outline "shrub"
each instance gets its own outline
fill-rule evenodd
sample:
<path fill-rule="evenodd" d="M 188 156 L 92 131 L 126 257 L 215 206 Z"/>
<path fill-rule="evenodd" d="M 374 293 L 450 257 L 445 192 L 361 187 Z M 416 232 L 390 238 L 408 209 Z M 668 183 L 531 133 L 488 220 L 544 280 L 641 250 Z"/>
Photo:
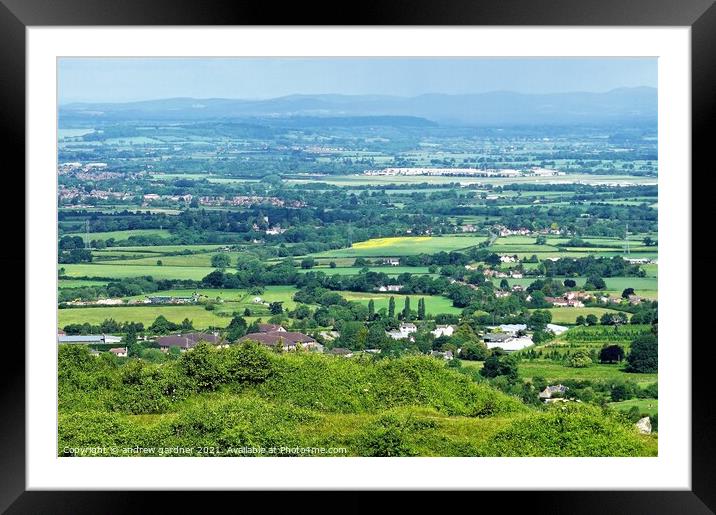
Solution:
<path fill-rule="evenodd" d="M 368 426 L 356 440 L 355 444 L 358 455 L 372 457 L 383 457 L 412 456 L 416 454 L 409 441 L 418 430 L 425 428 L 424 424 L 416 421 L 411 417 L 399 417 L 393 414 L 383 415 L 383 416 Z"/>
<path fill-rule="evenodd" d="M 263 348 L 258 344 L 247 341 L 219 352 L 224 362 L 223 369 L 225 370 L 227 380 L 237 382 L 244 383 L 257 384 L 265 381 L 273 373 L 272 363 L 269 357 L 268 351 Z"/>
<path fill-rule="evenodd" d="M 192 350 L 183 353 L 179 361 L 183 374 L 195 382 L 197 386 L 201 390 L 215 390 L 225 378 L 221 360 L 218 351 L 205 342 L 200 342 Z"/>
<path fill-rule="evenodd" d="M 585 368 L 592 364 L 592 361 L 589 355 L 585 352 L 581 351 L 577 351 L 577 352 L 570 356 L 566 362 L 567 366 L 574 368 Z"/>
<path fill-rule="evenodd" d="M 521 418 L 511 424 L 507 429 L 500 431 L 489 440 L 482 450 L 485 456 L 575 456 L 582 457 L 605 456 L 644 456 L 650 452 L 630 423 L 597 407 L 574 403 L 560 403 L 549 407 L 543 412 Z"/>

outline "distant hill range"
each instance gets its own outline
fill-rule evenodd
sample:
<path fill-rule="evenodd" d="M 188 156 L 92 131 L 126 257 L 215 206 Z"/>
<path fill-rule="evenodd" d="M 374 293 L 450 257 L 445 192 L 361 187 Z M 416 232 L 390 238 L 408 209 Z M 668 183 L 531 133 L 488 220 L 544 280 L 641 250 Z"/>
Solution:
<path fill-rule="evenodd" d="M 266 119 L 306 118 L 312 120 L 333 118 L 339 126 L 360 123 L 349 119 L 368 117 L 373 119 L 371 123 L 405 125 L 438 124 L 479 126 L 558 125 L 597 125 L 610 124 L 649 125 L 657 122 L 657 89 L 648 87 L 617 89 L 602 93 L 581 92 L 546 94 L 527 94 L 501 91 L 465 95 L 427 94 L 414 97 L 371 95 L 294 95 L 264 100 L 176 98 L 123 103 L 73 103 L 60 106 L 60 118 L 62 122 L 87 122 L 91 120 L 107 122 L 137 120 L 178 121 L 261 118 Z"/>

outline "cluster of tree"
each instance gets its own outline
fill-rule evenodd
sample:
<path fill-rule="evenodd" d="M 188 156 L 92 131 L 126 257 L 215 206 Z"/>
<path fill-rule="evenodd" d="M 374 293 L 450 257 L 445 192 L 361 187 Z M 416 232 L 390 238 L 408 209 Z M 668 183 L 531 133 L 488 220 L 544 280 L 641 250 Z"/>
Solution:
<path fill-rule="evenodd" d="M 125 333 L 131 332 L 138 333 L 144 331 L 144 324 L 137 322 L 118 322 L 111 318 L 105 320 L 98 325 L 93 325 L 88 323 L 76 324 L 68 324 L 63 327 L 63 331 L 68 335 L 110 334 Z"/>
<path fill-rule="evenodd" d="M 644 277 L 646 272 L 639 265 L 629 263 L 620 256 L 608 257 L 596 257 L 591 255 L 580 258 L 561 258 L 554 261 L 546 260 L 540 263 L 540 267 L 543 274 L 549 277 L 559 276 L 584 277 L 612 277 L 621 276 Z"/>
<path fill-rule="evenodd" d="M 78 236 L 64 236 L 59 240 L 58 249 L 58 263 L 63 264 L 90 262 L 92 261 L 92 255 L 91 251 L 85 248 L 84 240 Z"/>
<path fill-rule="evenodd" d="M 101 298 L 115 298 L 140 295 L 165 290 L 188 288 L 195 288 L 201 283 L 191 280 L 177 280 L 171 279 L 155 280 L 150 276 L 118 279 L 112 279 L 107 285 L 101 286 L 66 288 L 60 289 L 58 295 L 58 302 L 62 303 L 78 299 L 85 301 L 95 300 Z"/>

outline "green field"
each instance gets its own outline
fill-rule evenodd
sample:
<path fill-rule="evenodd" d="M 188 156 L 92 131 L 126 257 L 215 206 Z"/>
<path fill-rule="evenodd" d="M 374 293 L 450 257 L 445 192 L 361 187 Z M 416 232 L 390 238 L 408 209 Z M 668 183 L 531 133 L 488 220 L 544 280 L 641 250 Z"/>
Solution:
<path fill-rule="evenodd" d="M 317 257 L 389 257 L 415 255 L 422 253 L 432 254 L 442 251 L 448 252 L 454 250 L 463 249 L 477 245 L 487 238 L 479 236 L 442 236 L 438 237 L 428 236 L 377 238 L 353 244 L 350 248 L 333 250 L 316 254 Z"/>
<path fill-rule="evenodd" d="M 355 301 L 360 302 L 366 306 L 371 299 L 374 300 L 376 312 L 382 308 L 388 308 L 389 299 L 392 295 L 395 298 L 396 312 L 402 309 L 404 305 L 406 295 L 378 293 L 349 292 L 341 291 L 340 294 L 349 301 Z M 459 314 L 462 310 L 453 306 L 451 300 L 441 296 L 419 295 L 407 295 L 410 299 L 412 310 L 417 310 L 417 306 L 419 298 L 424 298 L 426 306 L 426 313 L 434 315 L 442 313 Z"/>
<path fill-rule="evenodd" d="M 58 317 L 59 327 L 76 323 L 80 324 L 85 323 L 96 325 L 107 319 L 111 318 L 118 322 L 140 322 L 147 326 L 151 325 L 158 315 L 164 315 L 170 322 L 179 323 L 186 318 L 192 321 L 196 329 L 205 329 L 211 327 L 226 327 L 230 321 L 231 317 L 220 317 L 216 313 L 205 310 L 203 306 L 195 305 L 185 306 L 132 306 L 126 307 L 106 306 L 94 308 L 84 308 L 62 309 L 58 310 Z"/>
<path fill-rule="evenodd" d="M 103 232 L 94 233 L 90 232 L 89 236 L 89 240 L 106 240 L 111 239 L 120 240 L 124 240 L 132 236 L 156 236 L 166 238 L 170 236 L 170 232 L 167 230 L 153 229 L 136 229 L 132 230 L 127 230 Z M 68 233 L 65 235 L 74 236 L 79 236 L 83 238 L 83 240 L 87 240 L 87 236 L 86 233 Z"/>
<path fill-rule="evenodd" d="M 631 399 L 623 401 L 608 403 L 612 408 L 620 410 L 628 410 L 633 407 L 636 406 L 641 413 L 645 413 L 651 416 L 658 414 L 658 399 L 648 398 L 642 399 Z"/>
<path fill-rule="evenodd" d="M 250 294 L 245 290 L 223 289 L 198 288 L 196 289 L 181 289 L 163 290 L 148 294 L 143 294 L 134 296 L 124 297 L 125 300 L 140 300 L 146 297 L 159 296 L 188 297 L 197 292 L 200 296 L 205 296 L 211 300 L 221 299 L 228 302 L 239 302 L 248 298 Z M 277 287 L 268 287 L 272 289 Z"/>
<path fill-rule="evenodd" d="M 617 292 L 617 296 L 621 296 L 622 291 L 626 288 L 630 287 L 634 288 L 637 295 L 648 297 L 651 292 L 655 298 L 658 288 L 658 279 L 655 277 L 606 277 L 604 280 L 607 286 L 606 290 L 612 292 Z M 536 280 L 545 278 L 529 277 L 524 277 L 520 279 L 506 278 L 510 286 L 519 285 L 527 287 Z M 585 284 L 587 279 L 584 277 L 571 278 L 577 283 L 577 287 L 581 287 Z M 491 278 L 493 284 L 498 285 L 502 280 L 498 278 Z M 564 281 L 565 277 L 554 277 L 555 280 Z M 601 293 L 595 290 L 595 294 Z"/>
<path fill-rule="evenodd" d="M 243 290 L 199 289 L 179 289 L 175 290 L 165 290 L 151 294 L 128 297 L 126 299 L 142 299 L 148 296 L 190 296 L 196 291 L 201 295 L 205 295 L 211 300 L 220 299 L 224 302 L 217 304 L 215 311 L 208 311 L 201 305 L 158 306 L 154 305 L 136 306 L 110 306 L 64 309 L 58 310 L 60 327 L 72 323 L 85 323 L 98 324 L 109 317 L 119 322 L 142 322 L 146 326 L 151 324 L 158 315 L 163 315 L 170 321 L 178 323 L 187 318 L 193 321 L 195 328 L 202 329 L 210 327 L 225 327 L 231 319 L 231 315 L 234 311 L 241 313 L 248 307 L 253 311 L 252 317 L 247 317 L 248 322 L 260 316 L 266 319 L 271 316 L 265 306 L 253 303 L 254 296 Z M 285 309 L 290 310 L 295 308 L 296 304 L 292 298 L 297 289 L 291 286 L 269 286 L 259 295 L 264 302 L 282 301 Z"/>
<path fill-rule="evenodd" d="M 213 250 L 224 246 L 217 244 L 197 244 L 195 245 L 167 245 L 145 246 L 123 246 L 111 247 L 104 250 L 107 252 L 124 252 L 122 251 L 135 252 L 167 253 L 178 252 L 188 250 L 193 252 Z"/>
<path fill-rule="evenodd" d="M 100 286 L 108 285 L 107 281 L 95 280 L 70 280 L 62 279 L 58 281 L 58 289 L 69 288 L 91 287 Z"/>
<path fill-rule="evenodd" d="M 525 379 L 530 379 L 534 377 L 542 377 L 551 383 L 572 379 L 573 380 L 585 379 L 594 380 L 632 380 L 643 386 L 657 381 L 657 374 L 646 374 L 630 373 L 622 371 L 623 365 L 593 364 L 585 368 L 578 368 L 566 367 L 562 364 L 547 360 L 528 361 L 524 360 L 519 363 L 518 368 L 520 376 Z"/>
<path fill-rule="evenodd" d="M 150 276 L 156 279 L 185 279 L 200 280 L 216 269 L 209 267 L 196 267 L 180 266 L 180 267 L 149 265 L 121 265 L 117 264 L 113 265 L 111 261 L 106 264 L 67 264 L 59 265 L 58 268 L 64 268 L 66 277 L 104 277 L 117 279 L 131 277 Z"/>
<path fill-rule="evenodd" d="M 590 314 L 593 314 L 599 318 L 605 313 L 615 313 L 618 311 L 610 309 L 595 307 L 576 308 L 572 307 L 554 307 L 547 310 L 552 314 L 552 323 L 559 324 L 575 324 L 576 319 L 579 315 L 585 317 Z M 627 316 L 630 317 L 630 316 L 627 312 Z"/>
<path fill-rule="evenodd" d="M 217 253 L 200 253 L 198 254 L 176 255 L 172 256 L 154 255 L 156 256 L 133 259 L 125 259 L 111 262 L 111 264 L 118 266 L 135 265 L 156 265 L 157 260 L 161 260 L 163 266 L 190 267 L 211 267 L 211 258 Z M 232 265 L 235 266 L 240 253 L 236 252 L 221 253 L 230 257 Z"/>

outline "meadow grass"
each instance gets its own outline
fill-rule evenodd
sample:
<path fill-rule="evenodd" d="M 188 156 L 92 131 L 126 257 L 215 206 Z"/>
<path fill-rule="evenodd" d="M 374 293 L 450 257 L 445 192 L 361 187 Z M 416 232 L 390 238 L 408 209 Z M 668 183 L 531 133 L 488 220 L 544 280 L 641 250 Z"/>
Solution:
<path fill-rule="evenodd" d="M 58 269 L 64 268 L 66 277 L 104 277 L 116 279 L 145 276 L 150 276 L 156 279 L 183 279 L 200 280 L 216 269 L 209 267 L 169 266 L 145 265 L 120 265 L 116 263 L 108 262 L 105 264 L 96 263 L 84 264 L 66 264 L 58 265 Z"/>
<path fill-rule="evenodd" d="M 658 414 L 658 399 L 648 398 L 642 399 L 631 399 L 623 401 L 608 403 L 612 408 L 620 410 L 628 410 L 633 407 L 636 406 L 641 413 L 645 413 L 651 416 Z"/>
<path fill-rule="evenodd" d="M 148 306 L 110 306 L 64 309 L 58 309 L 58 316 L 59 328 L 69 324 L 76 324 L 89 323 L 97 326 L 106 319 L 113 319 L 118 322 L 140 322 L 149 327 L 159 314 L 165 316 L 170 322 L 179 323 L 186 318 L 192 321 L 195 329 L 204 329 L 210 327 L 226 327 L 230 321 L 230 317 L 219 317 L 216 311 L 206 311 L 202 305 Z"/>
<path fill-rule="evenodd" d="M 411 306 L 411 310 L 417 310 L 418 299 L 425 298 L 426 313 L 434 315 L 442 313 L 459 314 L 462 310 L 453 306 L 451 300 L 441 296 L 433 295 L 403 295 L 395 293 L 364 293 L 341 291 L 340 294 L 349 301 L 356 301 L 366 305 L 373 299 L 376 312 L 382 308 L 388 309 L 389 299 L 392 295 L 395 300 L 396 312 L 403 308 L 406 296 L 410 298 Z"/>
<path fill-rule="evenodd" d="M 615 313 L 618 311 L 610 309 L 597 307 L 574 308 L 576 307 L 555 307 L 547 309 L 552 315 L 552 323 L 559 324 L 575 324 L 577 316 L 581 316 L 585 317 L 590 314 L 595 315 L 598 319 L 605 313 Z M 627 316 L 630 317 L 630 316 L 627 312 Z"/>
<path fill-rule="evenodd" d="M 168 230 L 152 229 L 135 229 L 133 230 L 126 230 L 103 232 L 90 232 L 89 236 L 89 240 L 106 240 L 111 239 L 120 240 L 124 240 L 132 236 L 156 236 L 164 238 L 171 236 L 170 232 Z M 83 238 L 83 240 L 87 240 L 86 233 L 68 233 L 65 235 L 74 236 L 79 236 Z"/>
<path fill-rule="evenodd" d="M 107 281 L 95 280 L 72 280 L 62 279 L 58 281 L 58 289 L 69 288 L 92 287 L 99 286 L 103 286 L 109 283 Z"/>
<path fill-rule="evenodd" d="M 558 382 L 568 380 L 577 380 L 581 379 L 590 380 L 632 380 L 643 386 L 657 381 L 658 374 L 648 374 L 630 373 L 623 370 L 624 365 L 616 364 L 593 364 L 585 368 L 579 368 L 567 367 L 559 363 L 548 360 L 536 360 L 532 361 L 522 360 L 518 366 L 519 375 L 524 379 L 531 379 L 535 377 L 543 377 L 549 382 Z"/>
<path fill-rule="evenodd" d="M 157 260 L 162 260 L 162 266 L 174 266 L 181 267 L 185 266 L 194 267 L 211 267 L 211 257 L 218 253 L 201 253 L 196 254 L 165 256 L 155 256 L 132 259 L 124 259 L 120 261 L 115 261 L 111 263 L 117 266 L 134 265 L 156 265 Z M 231 261 L 230 269 L 233 264 L 235 266 L 240 252 L 223 252 L 218 254 L 228 255 Z"/>

